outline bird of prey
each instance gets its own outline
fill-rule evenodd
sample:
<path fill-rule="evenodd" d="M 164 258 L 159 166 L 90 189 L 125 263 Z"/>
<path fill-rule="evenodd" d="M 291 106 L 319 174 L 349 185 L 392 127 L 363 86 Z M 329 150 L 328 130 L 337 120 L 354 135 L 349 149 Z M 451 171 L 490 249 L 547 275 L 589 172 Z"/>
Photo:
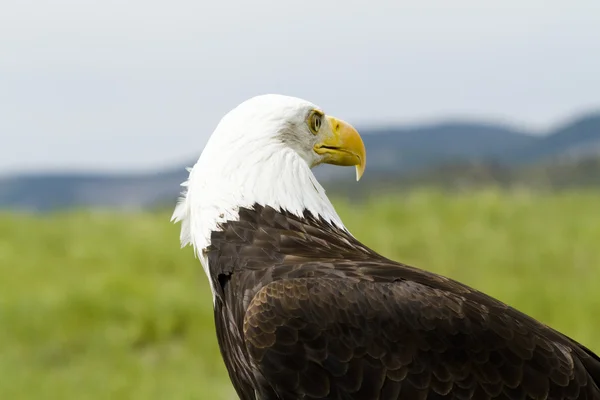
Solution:
<path fill-rule="evenodd" d="M 347 229 L 310 169 L 322 163 L 356 167 L 357 180 L 364 172 L 367 154 L 361 137 L 350 124 L 326 114 L 324 110 L 308 101 L 281 95 L 261 95 L 244 102 L 223 116 L 189 175 L 184 192 L 175 209 L 172 220 L 181 222 L 181 244 L 192 244 L 209 280 L 213 297 L 216 332 L 223 359 L 236 392 L 241 400 L 356 399 L 406 400 L 471 399 L 600 399 L 600 358 L 583 345 L 494 298 L 454 280 L 386 258 L 361 243 Z"/>

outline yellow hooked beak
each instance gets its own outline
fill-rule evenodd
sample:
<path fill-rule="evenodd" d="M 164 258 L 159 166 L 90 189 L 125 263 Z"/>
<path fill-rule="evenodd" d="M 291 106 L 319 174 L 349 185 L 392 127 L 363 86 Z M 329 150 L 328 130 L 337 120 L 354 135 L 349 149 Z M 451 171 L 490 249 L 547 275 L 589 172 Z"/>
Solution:
<path fill-rule="evenodd" d="M 364 144 L 356 129 L 346 122 L 327 115 L 325 118 L 331 127 L 330 131 L 325 138 L 314 146 L 314 151 L 318 154 L 323 156 L 322 162 L 335 165 L 346 166 L 356 166 L 356 174 L 357 182 L 361 178 L 364 172 L 366 164 L 366 152 Z"/>

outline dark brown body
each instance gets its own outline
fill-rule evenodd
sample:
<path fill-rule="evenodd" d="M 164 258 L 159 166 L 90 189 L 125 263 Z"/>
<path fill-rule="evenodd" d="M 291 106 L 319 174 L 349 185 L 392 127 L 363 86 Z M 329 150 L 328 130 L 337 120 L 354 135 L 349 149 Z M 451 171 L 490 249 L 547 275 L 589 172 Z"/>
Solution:
<path fill-rule="evenodd" d="M 235 389 L 242 400 L 309 399 L 600 399 L 600 358 L 580 344 L 495 299 L 447 278 L 391 261 L 368 249 L 347 233 L 307 214 L 303 219 L 256 205 L 253 210 L 240 209 L 240 221 L 225 223 L 223 231 L 213 233 L 211 246 L 206 252 L 216 293 L 215 317 L 220 348 Z"/>

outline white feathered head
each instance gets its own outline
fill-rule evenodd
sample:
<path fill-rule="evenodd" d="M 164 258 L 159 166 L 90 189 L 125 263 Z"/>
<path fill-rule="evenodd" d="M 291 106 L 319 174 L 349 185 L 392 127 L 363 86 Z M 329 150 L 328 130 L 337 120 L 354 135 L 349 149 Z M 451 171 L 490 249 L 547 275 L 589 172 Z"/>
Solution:
<path fill-rule="evenodd" d="M 211 136 L 198 161 L 190 171 L 189 180 L 182 185 L 188 187 L 176 208 L 172 219 L 182 223 L 181 245 L 192 243 L 199 253 L 210 244 L 211 232 L 219 229 L 219 224 L 228 220 L 237 220 L 239 207 L 251 207 L 256 204 L 287 210 L 299 216 L 306 210 L 343 228 L 342 222 L 310 169 L 322 163 L 346 166 L 355 166 L 357 181 L 365 170 L 366 156 L 364 144 L 357 131 L 349 124 L 326 114 L 321 108 L 307 101 L 297 98 L 279 95 L 262 95 L 247 100 L 224 116 Z"/>

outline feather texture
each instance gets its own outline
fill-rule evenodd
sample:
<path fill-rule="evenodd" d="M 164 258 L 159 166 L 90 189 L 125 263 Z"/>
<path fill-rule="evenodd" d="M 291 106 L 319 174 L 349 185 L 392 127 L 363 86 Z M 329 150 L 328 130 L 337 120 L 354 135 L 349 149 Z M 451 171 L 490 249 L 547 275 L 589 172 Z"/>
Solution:
<path fill-rule="evenodd" d="M 225 224 L 222 231 L 213 233 L 207 255 L 217 289 L 216 320 L 222 353 L 239 396 L 245 399 L 600 399 L 600 359 L 580 344 L 497 300 L 453 280 L 389 260 L 368 249 L 346 232 L 307 212 L 302 217 L 257 205 L 250 209 L 241 209 L 239 219 Z"/>

